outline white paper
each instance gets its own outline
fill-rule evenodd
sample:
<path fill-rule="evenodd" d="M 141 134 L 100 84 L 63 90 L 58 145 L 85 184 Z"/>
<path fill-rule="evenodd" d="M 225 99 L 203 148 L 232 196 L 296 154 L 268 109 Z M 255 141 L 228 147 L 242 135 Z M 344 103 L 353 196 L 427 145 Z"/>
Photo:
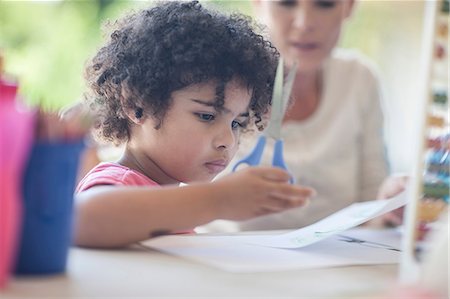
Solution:
<path fill-rule="evenodd" d="M 403 206 L 407 203 L 406 191 L 402 193 L 388 200 L 377 200 L 365 202 L 355 203 L 309 226 L 288 233 L 272 236 L 253 236 L 247 240 L 248 243 L 263 246 L 281 248 L 299 248 L 310 245 L 317 242 L 334 235 L 341 233 L 346 230 L 357 226 L 374 218 Z"/>
<path fill-rule="evenodd" d="M 334 236 L 307 247 L 295 249 L 282 249 L 246 244 L 247 240 L 260 236 L 256 235 L 235 236 L 187 235 L 176 235 L 160 237 L 143 242 L 142 245 L 170 254 L 189 259 L 227 271 L 243 273 L 252 272 L 266 272 L 330 267 L 354 265 L 387 264 L 398 263 L 400 256 L 400 252 L 396 250 L 400 247 L 400 237 L 398 233 L 392 230 L 377 230 L 357 229 L 346 232 L 344 236 Z M 364 237 L 376 243 L 376 247 L 370 242 L 349 242 L 347 236 L 351 239 Z M 379 241 L 386 245 L 379 244 Z"/>

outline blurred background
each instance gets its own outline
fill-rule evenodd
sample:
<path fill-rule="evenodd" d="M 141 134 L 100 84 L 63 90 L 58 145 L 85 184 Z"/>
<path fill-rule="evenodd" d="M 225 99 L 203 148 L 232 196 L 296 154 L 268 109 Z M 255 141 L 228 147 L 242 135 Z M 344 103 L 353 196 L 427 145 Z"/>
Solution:
<path fill-rule="evenodd" d="M 29 103 L 42 105 L 49 109 L 58 109 L 80 99 L 84 90 L 83 71 L 85 61 L 94 54 L 102 41 L 101 24 L 108 19 L 114 19 L 128 9 L 148 5 L 148 1 L 91 0 L 79 1 L 62 0 L 58 1 L 8 1 L 0 0 L 0 47 L 5 57 L 5 71 L 19 80 L 22 94 Z M 389 156 L 393 171 L 409 171 L 411 166 L 411 156 L 410 145 L 416 133 L 410 129 L 416 127 L 419 103 L 421 100 L 418 87 L 424 82 L 420 72 L 423 41 L 422 30 L 427 21 L 423 0 L 359 0 L 352 18 L 347 25 L 340 43 L 341 47 L 356 48 L 368 56 L 379 66 L 387 94 L 386 109 L 387 128 L 386 135 Z M 253 14 L 250 1 L 216 0 L 207 3 L 228 11 L 239 11 L 249 15 Z"/>

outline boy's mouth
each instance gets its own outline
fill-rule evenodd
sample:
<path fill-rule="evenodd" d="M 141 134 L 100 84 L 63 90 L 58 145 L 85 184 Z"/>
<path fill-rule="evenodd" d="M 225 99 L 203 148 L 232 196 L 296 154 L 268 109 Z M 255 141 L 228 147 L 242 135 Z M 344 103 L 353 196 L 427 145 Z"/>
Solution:
<path fill-rule="evenodd" d="M 226 160 L 222 159 L 218 160 L 216 160 L 207 162 L 204 164 L 210 173 L 218 173 L 222 171 L 227 167 L 228 163 Z"/>

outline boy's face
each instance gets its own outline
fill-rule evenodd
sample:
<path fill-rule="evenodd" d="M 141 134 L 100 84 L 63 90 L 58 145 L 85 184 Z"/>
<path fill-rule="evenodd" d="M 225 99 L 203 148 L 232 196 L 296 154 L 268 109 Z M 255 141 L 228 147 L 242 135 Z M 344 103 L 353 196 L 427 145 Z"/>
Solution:
<path fill-rule="evenodd" d="M 155 121 L 148 117 L 133 132 L 133 137 L 129 144 L 141 153 L 144 161 L 138 161 L 144 166 L 146 175 L 161 184 L 182 182 L 207 181 L 211 180 L 226 167 L 236 152 L 238 145 L 238 141 L 242 125 L 248 122 L 248 108 L 251 97 L 251 90 L 234 80 L 228 83 L 225 89 L 224 109 L 216 111 L 214 107 L 216 84 L 212 83 L 205 83 L 192 85 L 172 93 L 172 103 L 159 129 L 155 129 Z"/>

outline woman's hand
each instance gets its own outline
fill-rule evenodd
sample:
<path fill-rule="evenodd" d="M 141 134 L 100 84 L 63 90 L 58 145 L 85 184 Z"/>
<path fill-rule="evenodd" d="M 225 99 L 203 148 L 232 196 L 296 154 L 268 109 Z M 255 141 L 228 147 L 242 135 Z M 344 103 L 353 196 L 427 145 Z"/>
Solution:
<path fill-rule="evenodd" d="M 408 181 L 408 177 L 404 175 L 398 175 L 386 178 L 380 187 L 378 192 L 377 199 L 383 200 L 391 198 L 399 194 L 405 190 Z M 378 226 L 384 226 L 393 227 L 401 225 L 403 222 L 403 217 L 404 207 L 400 208 L 385 214 L 375 219 L 369 223 L 369 225 Z"/>
<path fill-rule="evenodd" d="M 405 190 L 407 182 L 408 182 L 408 176 L 404 175 L 400 175 L 396 176 L 391 176 L 384 180 L 384 181 L 380 187 L 378 193 L 377 198 L 380 199 L 388 199 L 393 197 L 399 194 Z"/>

